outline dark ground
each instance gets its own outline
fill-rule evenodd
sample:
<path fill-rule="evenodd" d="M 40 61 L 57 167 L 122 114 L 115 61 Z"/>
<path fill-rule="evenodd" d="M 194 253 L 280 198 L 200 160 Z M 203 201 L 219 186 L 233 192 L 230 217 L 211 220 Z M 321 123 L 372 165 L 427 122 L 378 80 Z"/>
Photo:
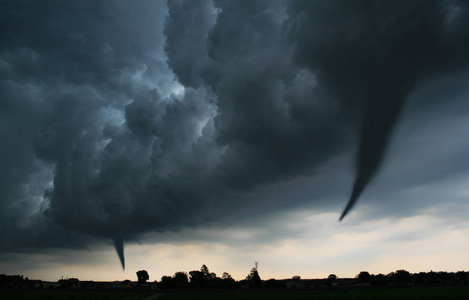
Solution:
<path fill-rule="evenodd" d="M 452 287 L 420 287 L 367 289 L 312 290 L 250 291 L 242 290 L 208 291 L 204 292 L 198 291 L 158 291 L 161 295 L 157 300 L 251 300 L 265 299 L 274 300 L 333 299 L 469 299 L 469 286 L 454 286 Z M 6 291 L 4 290 L 0 292 L 0 299 L 5 300 L 15 299 L 46 300 L 54 300 L 63 299 L 67 300 L 110 299 L 118 299 L 141 300 L 156 294 L 156 291 L 88 291 L 78 290 L 74 291 L 20 290 L 14 290 Z"/>

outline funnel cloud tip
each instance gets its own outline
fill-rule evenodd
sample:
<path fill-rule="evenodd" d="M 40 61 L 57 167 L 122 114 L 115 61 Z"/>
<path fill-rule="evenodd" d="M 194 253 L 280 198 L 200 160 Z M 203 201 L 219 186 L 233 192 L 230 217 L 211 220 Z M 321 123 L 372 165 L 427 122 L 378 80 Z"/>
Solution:
<path fill-rule="evenodd" d="M 125 270 L 125 264 L 124 249 L 124 245 L 123 240 L 121 237 L 117 237 L 113 239 L 114 242 L 114 246 L 120 260 L 123 270 Z"/>
<path fill-rule="evenodd" d="M 341 222 L 346 215 L 347 213 L 348 212 L 344 210 L 341 215 L 339 219 L 339 222 Z"/>

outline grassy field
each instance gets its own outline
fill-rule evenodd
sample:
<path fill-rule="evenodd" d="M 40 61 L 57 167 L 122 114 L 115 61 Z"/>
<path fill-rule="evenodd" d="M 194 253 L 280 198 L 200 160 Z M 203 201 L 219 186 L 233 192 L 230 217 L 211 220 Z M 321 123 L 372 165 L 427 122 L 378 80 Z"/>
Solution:
<path fill-rule="evenodd" d="M 189 292 L 169 292 L 159 291 L 163 294 L 157 300 L 260 300 L 264 299 L 269 300 L 291 300 L 354 299 L 360 300 L 371 299 L 469 299 L 469 287 L 417 287 L 411 288 L 343 290 L 305 291 L 259 292 L 244 291 L 212 292 L 199 292 L 195 291 Z M 43 291 L 0 291 L 0 299 L 5 300 L 24 300 L 56 300 L 60 299 L 69 300 L 78 300 L 99 299 L 106 300 L 110 299 L 125 300 L 140 300 L 155 294 L 155 291 Z"/>
<path fill-rule="evenodd" d="M 241 292 L 237 293 L 233 292 L 221 293 L 187 293 L 183 292 L 179 293 L 165 293 L 157 300 L 259 300 L 263 299 L 270 300 L 284 300 L 340 299 L 433 299 L 469 299 L 469 287 L 428 287 L 426 288 L 385 289 L 338 290 L 322 291 L 297 291 L 275 292 Z"/>
<path fill-rule="evenodd" d="M 94 299 L 103 300 L 140 300 L 157 293 L 154 291 L 87 291 L 89 290 L 81 291 L 60 291 L 34 290 L 30 291 L 22 290 L 17 291 L 0 291 L 0 299 L 3 300 L 71 300 L 90 300 Z"/>

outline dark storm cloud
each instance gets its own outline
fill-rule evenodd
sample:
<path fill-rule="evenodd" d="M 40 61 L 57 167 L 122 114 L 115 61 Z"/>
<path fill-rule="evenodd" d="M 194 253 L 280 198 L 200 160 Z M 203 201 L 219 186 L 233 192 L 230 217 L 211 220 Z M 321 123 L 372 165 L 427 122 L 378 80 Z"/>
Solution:
<path fill-rule="evenodd" d="M 357 185 L 362 189 L 379 165 L 388 140 L 407 94 L 422 75 L 456 65 L 465 59 L 467 36 L 461 30 L 468 9 L 458 2 L 448 4 L 413 2 L 360 2 L 202 1 L 138 2 L 93 1 L 81 2 L 50 1 L 45 3 L 14 2 L 2 4 L 0 60 L 2 133 L 1 173 L 2 231 L 9 231 L 9 238 L 1 244 L 4 249 L 19 248 L 26 236 L 31 237 L 31 246 L 77 246 L 103 237 L 113 241 L 124 267 L 123 243 L 149 231 L 165 231 L 201 225 L 255 215 L 258 207 L 271 203 L 268 212 L 287 208 L 289 203 L 319 202 L 338 189 L 327 186 L 301 200 L 269 202 L 258 194 L 278 185 L 323 173 L 326 166 L 351 149 L 361 112 L 362 116 Z"/>
<path fill-rule="evenodd" d="M 248 189 L 261 184 L 285 179 L 303 173 L 311 172 L 311 165 L 329 158 L 342 151 L 340 146 L 347 131 L 341 126 L 335 126 L 336 122 L 347 123 L 349 118 L 334 99 L 327 99 L 315 85 L 315 75 L 305 69 L 292 65 L 291 49 L 284 39 L 282 27 L 286 16 L 282 1 L 229 2 L 217 1 L 213 4 L 218 12 L 215 23 L 206 35 L 198 40 L 179 38 L 186 35 L 193 37 L 200 34 L 198 27 L 191 25 L 198 22 L 191 16 L 204 16 L 214 9 L 196 6 L 196 12 L 182 9 L 179 2 L 171 2 L 169 9 L 169 19 L 165 30 L 168 35 L 166 50 L 168 52 L 169 64 L 183 83 L 190 83 L 202 79 L 205 86 L 216 95 L 216 103 L 219 110 L 214 120 L 217 133 L 217 143 L 226 149 L 217 172 L 217 178 L 222 178 L 222 184 L 235 189 Z M 194 68 L 180 69 L 182 63 L 191 66 L 197 66 L 199 72 L 193 75 L 192 79 L 187 79 L 189 69 L 194 73 Z M 195 49 L 201 53 L 196 56 L 184 55 L 190 49 Z M 208 61 L 203 67 L 197 64 L 202 61 Z M 182 62 L 179 57 L 186 58 Z"/>
<path fill-rule="evenodd" d="M 11 239 L 3 240 L 2 245 L 15 246 L 15 240 L 23 240 L 24 232 L 28 232 L 30 244 L 48 245 L 69 244 L 69 238 L 54 238 L 62 228 L 49 229 L 50 224 L 60 224 L 66 229 L 82 228 L 78 232 L 91 232 L 86 227 L 90 219 L 90 228 L 101 211 L 95 208 L 101 206 L 89 197 L 89 185 L 99 171 L 102 149 L 109 140 L 108 136 L 123 120 L 122 111 L 131 98 L 143 93 L 148 94 L 149 89 L 160 83 L 163 87 L 172 83 L 172 75 L 168 73 L 164 55 L 159 51 L 164 41 L 161 31 L 166 9 L 164 3 L 139 2 L 131 5 L 125 2 L 83 1 L 77 2 L 49 1 L 45 3 L 23 1 L 1 2 L 2 33 L 0 38 L 2 130 L 1 188 L 2 215 L 2 231 L 11 235 Z M 40 232 L 35 236 L 35 229 Z"/>

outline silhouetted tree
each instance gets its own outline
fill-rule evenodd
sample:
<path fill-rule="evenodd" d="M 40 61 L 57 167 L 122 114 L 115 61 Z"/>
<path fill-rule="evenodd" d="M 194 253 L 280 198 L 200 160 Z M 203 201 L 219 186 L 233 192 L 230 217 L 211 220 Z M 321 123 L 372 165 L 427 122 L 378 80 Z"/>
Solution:
<path fill-rule="evenodd" d="M 336 281 L 337 277 L 335 274 L 330 274 L 327 279 L 330 281 Z"/>
<path fill-rule="evenodd" d="M 216 273 L 212 272 L 210 273 L 209 274 L 208 279 L 211 280 L 213 280 L 217 278 Z"/>
<path fill-rule="evenodd" d="M 198 270 L 194 270 L 189 272 L 190 280 L 191 285 L 194 287 L 199 287 L 203 286 L 205 281 L 206 281 L 206 276 L 205 278 L 204 273 Z"/>
<path fill-rule="evenodd" d="M 225 272 L 224 271 L 221 278 L 217 277 L 216 277 L 210 281 L 212 287 L 221 288 L 235 288 L 236 286 L 236 282 L 229 273 Z"/>
<path fill-rule="evenodd" d="M 172 282 L 171 282 L 170 286 L 179 289 L 183 289 L 188 287 L 188 274 L 185 272 L 180 271 L 175 273 L 172 278 Z"/>
<path fill-rule="evenodd" d="M 222 276 L 222 280 L 233 280 L 232 276 L 228 273 L 227 272 L 223 272 Z"/>
<path fill-rule="evenodd" d="M 190 271 L 189 273 L 191 285 L 194 287 L 203 287 L 201 286 L 208 287 L 215 286 L 220 283 L 215 282 L 217 278 L 215 273 L 209 271 L 208 267 L 204 264 L 201 268 L 200 271 L 196 270 Z M 213 281 L 212 284 L 208 282 Z M 220 277 L 218 279 L 221 281 Z"/>
<path fill-rule="evenodd" d="M 247 275 L 246 280 L 249 281 L 252 287 L 256 287 L 260 285 L 261 281 L 261 279 L 259 275 L 256 267 L 254 267 L 250 270 L 252 271 Z"/>
<path fill-rule="evenodd" d="M 200 270 L 205 278 L 207 280 L 211 280 L 216 278 L 216 274 L 212 272 L 210 272 L 208 268 L 205 264 L 203 265 L 202 266 Z"/>
<path fill-rule="evenodd" d="M 208 278 L 210 275 L 210 273 L 208 268 L 205 264 L 203 265 L 202 266 L 200 270 L 203 274 L 204 276 Z"/>
<path fill-rule="evenodd" d="M 296 275 L 292 277 L 292 280 L 296 281 L 300 281 L 301 279 L 302 278 L 298 275 Z"/>
<path fill-rule="evenodd" d="M 140 270 L 136 272 L 137 277 L 138 279 L 138 283 L 141 284 L 146 283 L 146 282 L 149 278 L 148 272 L 145 270 Z"/>
<path fill-rule="evenodd" d="M 371 276 L 369 272 L 365 271 L 361 271 L 356 277 L 361 282 L 369 283 L 371 279 Z"/>
<path fill-rule="evenodd" d="M 175 288 L 176 286 L 175 279 L 169 276 L 162 276 L 161 281 L 159 285 L 162 289 L 164 289 Z"/>
<path fill-rule="evenodd" d="M 396 282 L 400 282 L 403 286 L 404 285 L 411 282 L 411 276 L 409 272 L 405 270 L 401 269 L 403 270 L 398 270 L 395 272 L 394 279 Z"/>
<path fill-rule="evenodd" d="M 389 281 L 389 277 L 385 276 L 386 275 L 379 273 L 381 274 L 376 275 L 372 275 L 371 278 L 371 284 L 374 285 L 387 285 Z"/>
<path fill-rule="evenodd" d="M 173 277 L 174 281 L 177 283 L 187 283 L 188 281 L 188 274 L 185 272 L 176 272 Z"/>
<path fill-rule="evenodd" d="M 327 281 L 328 285 L 332 287 L 336 287 L 337 286 L 336 279 L 337 281 L 337 276 L 334 274 L 330 274 L 327 279 Z"/>
<path fill-rule="evenodd" d="M 389 273 L 386 276 L 388 284 L 389 284 L 395 280 L 395 273 L 393 272 Z"/>

